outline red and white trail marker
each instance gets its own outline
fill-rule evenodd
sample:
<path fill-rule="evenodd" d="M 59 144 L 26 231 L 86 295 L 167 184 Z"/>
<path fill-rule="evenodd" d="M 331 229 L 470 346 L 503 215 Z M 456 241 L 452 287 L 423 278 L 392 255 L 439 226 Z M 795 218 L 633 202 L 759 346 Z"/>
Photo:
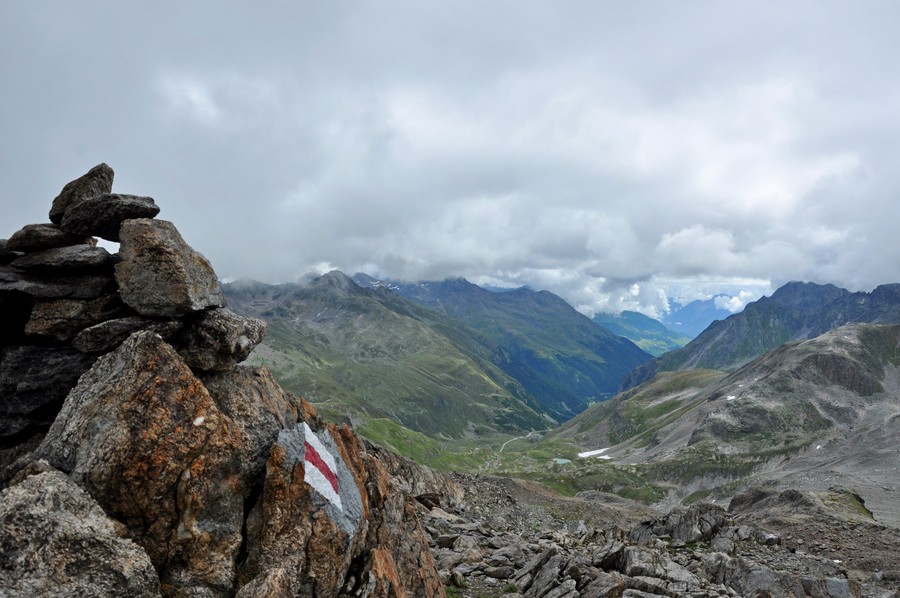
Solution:
<path fill-rule="evenodd" d="M 338 485 L 337 469 L 335 459 L 308 425 L 304 422 L 305 440 L 305 446 L 304 481 L 341 511 L 343 511 Z"/>

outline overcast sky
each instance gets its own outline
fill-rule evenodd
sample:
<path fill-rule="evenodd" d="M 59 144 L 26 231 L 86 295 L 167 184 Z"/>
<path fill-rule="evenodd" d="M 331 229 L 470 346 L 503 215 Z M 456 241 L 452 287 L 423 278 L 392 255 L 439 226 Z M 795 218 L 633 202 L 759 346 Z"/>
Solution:
<path fill-rule="evenodd" d="M 219 275 L 281 282 L 332 269 L 411 280 L 464 276 L 475 282 L 553 290 L 584 311 L 634 309 L 661 315 L 668 295 L 684 301 L 724 291 L 737 296 L 733 308 L 792 279 L 831 283 L 856 291 L 900 280 L 900 6 L 899 2 L 677 2 L 379 1 L 365 2 L 66 2 L 5 2 L 0 25 L 0 236 L 6 237 L 26 223 L 46 221 L 50 203 L 65 183 L 102 161 L 116 170 L 114 191 L 152 196 L 190 244 L 209 257 Z"/>

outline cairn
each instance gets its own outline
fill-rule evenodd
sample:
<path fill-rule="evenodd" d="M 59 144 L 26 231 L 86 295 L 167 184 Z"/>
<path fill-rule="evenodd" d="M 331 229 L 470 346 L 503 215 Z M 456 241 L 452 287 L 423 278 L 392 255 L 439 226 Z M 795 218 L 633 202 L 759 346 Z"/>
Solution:
<path fill-rule="evenodd" d="M 52 203 L 48 223 L 26 225 L 7 240 L 0 240 L 0 310 L 4 314 L 0 331 L 0 427 L 0 469 L 33 443 L 51 426 L 67 394 L 98 357 L 115 349 L 130 335 L 143 329 L 158 333 L 175 348 L 191 368 L 200 371 L 224 371 L 245 359 L 266 333 L 265 321 L 238 315 L 225 308 L 225 300 L 214 271 L 207 259 L 187 245 L 171 222 L 154 219 L 160 211 L 153 198 L 112 193 L 113 169 L 102 163 L 66 185 Z M 121 244 L 119 252 L 113 255 L 97 244 L 96 237 Z"/>
<path fill-rule="evenodd" d="M 50 223 L 27 225 L 0 244 L 0 539 L 0 596 L 62 596 L 218 597 L 261 598 L 272 596 L 442 596 L 444 591 L 410 498 L 377 457 L 348 427 L 322 423 L 311 404 L 282 390 L 265 367 L 238 365 L 265 336 L 265 322 L 229 312 L 211 263 L 185 243 L 172 223 L 155 219 L 159 209 L 152 198 L 111 193 L 114 172 L 103 163 L 65 186 L 51 206 Z M 94 237 L 120 243 L 117 254 L 97 246 Z"/>

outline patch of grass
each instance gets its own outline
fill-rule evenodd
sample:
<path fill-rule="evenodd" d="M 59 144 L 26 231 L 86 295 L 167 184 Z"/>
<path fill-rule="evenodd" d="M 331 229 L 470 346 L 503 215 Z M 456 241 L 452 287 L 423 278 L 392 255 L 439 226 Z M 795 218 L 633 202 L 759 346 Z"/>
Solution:
<path fill-rule="evenodd" d="M 356 429 L 360 435 L 378 444 L 421 463 L 433 462 L 443 456 L 445 451 L 441 444 L 419 432 L 404 427 L 386 418 L 368 419 Z"/>

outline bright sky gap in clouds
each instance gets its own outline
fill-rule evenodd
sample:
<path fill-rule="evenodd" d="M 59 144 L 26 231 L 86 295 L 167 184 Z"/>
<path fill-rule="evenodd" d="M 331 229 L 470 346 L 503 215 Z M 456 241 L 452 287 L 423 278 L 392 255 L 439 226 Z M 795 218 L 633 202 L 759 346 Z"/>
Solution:
<path fill-rule="evenodd" d="M 900 246 L 895 235 L 900 217 L 900 36 L 900 4 L 892 1 L 826 2 L 344 2 L 274 2 L 262 7 L 236 2 L 109 3 L 96 1 L 8 3 L 0 20 L 0 73 L 6 90 L 0 97 L 0 204 L 5 237 L 27 223 L 46 221 L 50 202 L 64 183 L 104 160 L 116 170 L 115 191 L 153 196 L 189 243 L 207 255 L 220 275 L 279 282 L 334 268 L 402 279 L 438 279 L 454 275 L 500 286 L 528 285 L 556 292 L 585 312 L 637 309 L 656 316 L 667 310 L 667 296 L 683 302 L 725 291 L 737 298 L 720 305 L 733 310 L 790 280 L 807 280 L 861 290 L 900 280 Z"/>

